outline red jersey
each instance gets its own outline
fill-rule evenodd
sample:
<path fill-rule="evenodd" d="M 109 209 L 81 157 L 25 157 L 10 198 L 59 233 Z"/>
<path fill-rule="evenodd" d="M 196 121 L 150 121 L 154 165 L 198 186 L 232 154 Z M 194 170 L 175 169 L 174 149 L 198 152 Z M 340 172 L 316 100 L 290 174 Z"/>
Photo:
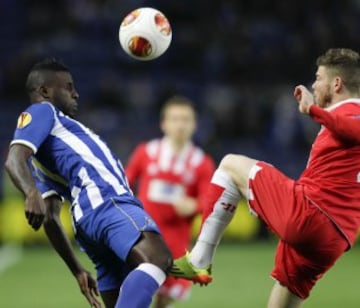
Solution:
<path fill-rule="evenodd" d="M 131 188 L 137 187 L 137 196 L 142 202 L 146 211 L 151 215 L 158 225 L 175 258 L 180 257 L 189 246 L 190 241 L 192 217 L 186 218 L 178 216 L 172 204 L 183 196 L 192 197 L 197 199 L 198 212 L 202 210 L 207 187 L 214 171 L 214 164 L 211 158 L 200 149 L 189 142 L 179 153 L 175 154 L 166 138 L 162 139 L 155 139 L 137 146 L 126 167 L 126 174 Z"/>
<path fill-rule="evenodd" d="M 306 168 L 300 177 L 297 182 L 303 186 L 305 195 L 333 221 L 351 244 L 354 242 L 360 225 L 360 99 L 350 99 L 333 105 L 328 108 L 324 109 L 314 105 L 310 109 L 310 116 L 316 121 L 323 125 L 313 144 L 308 163 Z"/>

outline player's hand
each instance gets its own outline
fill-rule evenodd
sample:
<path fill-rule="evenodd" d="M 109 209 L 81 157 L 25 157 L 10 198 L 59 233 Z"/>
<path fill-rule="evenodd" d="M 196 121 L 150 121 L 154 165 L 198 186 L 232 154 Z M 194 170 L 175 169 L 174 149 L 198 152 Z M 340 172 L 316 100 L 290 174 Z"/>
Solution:
<path fill-rule="evenodd" d="M 195 214 L 197 210 L 197 203 L 195 198 L 187 197 L 183 197 L 173 204 L 173 205 L 176 212 L 180 217 L 187 217 L 191 216 Z"/>
<path fill-rule="evenodd" d="M 29 224 L 34 230 L 38 230 L 41 226 L 44 220 L 46 210 L 46 206 L 44 201 L 40 193 L 37 189 L 34 189 L 26 195 L 25 202 L 25 215 L 27 220 Z"/>
<path fill-rule="evenodd" d="M 97 285 L 97 284 L 96 280 L 92 277 L 90 273 L 86 271 L 81 271 L 80 273 L 76 274 L 76 278 L 82 293 L 86 298 L 89 303 L 90 303 L 91 307 L 100 308 L 101 308 L 101 304 L 97 299 L 96 297 L 100 295 Z"/>
<path fill-rule="evenodd" d="M 299 106 L 299 111 L 302 113 L 309 114 L 310 108 L 314 103 L 314 99 L 313 96 L 309 90 L 304 86 L 302 85 L 300 85 L 295 87 L 294 94 L 295 97 L 298 102 Z"/>

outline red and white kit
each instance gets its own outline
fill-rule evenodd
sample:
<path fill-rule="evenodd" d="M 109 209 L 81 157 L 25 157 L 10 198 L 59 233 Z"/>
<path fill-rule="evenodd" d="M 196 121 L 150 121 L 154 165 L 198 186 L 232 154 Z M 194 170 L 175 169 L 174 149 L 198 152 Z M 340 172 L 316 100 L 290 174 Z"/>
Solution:
<path fill-rule="evenodd" d="M 310 116 L 323 126 L 313 144 L 307 167 L 297 181 L 291 180 L 271 165 L 261 162 L 253 167 L 249 175 L 249 194 L 248 198 L 250 207 L 281 239 L 278 248 L 272 276 L 285 285 L 294 293 L 302 298 L 306 298 L 316 281 L 333 265 L 340 255 L 354 243 L 360 226 L 360 99 L 350 99 L 336 104 L 324 110 L 314 104 L 310 109 Z"/>
<path fill-rule="evenodd" d="M 214 170 L 214 164 L 211 158 L 203 152 L 203 150 L 189 142 L 179 153 L 175 154 L 166 138 L 156 139 L 140 144 L 135 150 L 126 167 L 126 174 L 131 188 L 136 187 L 138 197 L 142 202 L 146 211 L 151 215 L 158 225 L 175 259 L 182 256 L 189 247 L 191 236 L 191 227 L 193 216 L 188 218 L 180 217 L 176 212 L 173 206 L 181 197 L 185 196 L 197 199 L 197 206 L 199 214 L 202 210 L 207 188 Z M 165 283 L 160 292 L 165 290 L 171 297 L 179 299 L 186 296 L 191 282 L 180 279 L 176 279 L 170 277 Z"/>

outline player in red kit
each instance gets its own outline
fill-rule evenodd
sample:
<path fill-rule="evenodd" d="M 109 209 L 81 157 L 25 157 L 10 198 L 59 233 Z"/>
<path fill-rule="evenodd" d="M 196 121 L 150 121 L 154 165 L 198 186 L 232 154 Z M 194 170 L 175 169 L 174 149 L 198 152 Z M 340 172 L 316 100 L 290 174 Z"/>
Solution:
<path fill-rule="evenodd" d="M 214 171 L 214 165 L 212 159 L 199 148 L 193 144 L 191 140 L 196 128 L 196 116 L 194 107 L 191 101 L 184 97 L 177 96 L 168 100 L 161 109 L 161 129 L 164 134 L 163 138 L 155 139 L 137 146 L 126 167 L 126 172 L 129 183 L 132 188 L 136 188 L 138 197 L 142 202 L 144 207 L 157 223 L 172 253 L 174 258 L 180 257 L 189 247 L 191 238 L 191 227 L 194 216 L 202 211 L 204 197 L 209 182 Z M 191 281 L 169 277 L 159 291 L 155 304 L 156 308 L 165 308 L 174 300 L 183 300 L 188 297 L 191 285 Z"/>
<path fill-rule="evenodd" d="M 307 167 L 297 181 L 287 177 L 272 165 L 243 156 L 230 154 L 225 156 L 213 176 L 208 190 L 210 199 L 200 235 L 191 253 L 175 261 L 172 271 L 173 276 L 182 277 L 203 284 L 209 283 L 212 279 L 210 270 L 216 247 L 226 226 L 230 222 L 241 194 L 247 197 L 251 211 L 266 223 L 270 230 L 279 236 L 280 240 L 277 249 L 272 277 L 276 280 L 268 302 L 268 308 L 300 307 L 309 294 L 313 286 L 346 250 L 350 249 L 354 242 L 360 225 L 360 54 L 349 49 L 331 49 L 317 59 L 316 79 L 312 86 L 313 95 L 302 85 L 296 87 L 294 93 L 300 112 L 308 115 L 322 126 L 313 144 Z"/>

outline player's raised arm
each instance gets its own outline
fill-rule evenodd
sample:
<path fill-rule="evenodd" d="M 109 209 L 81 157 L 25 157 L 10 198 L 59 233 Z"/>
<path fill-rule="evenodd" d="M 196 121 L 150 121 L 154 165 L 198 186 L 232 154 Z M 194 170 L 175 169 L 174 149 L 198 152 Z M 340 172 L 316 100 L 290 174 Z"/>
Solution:
<path fill-rule="evenodd" d="M 90 273 L 83 268 L 75 255 L 69 239 L 62 225 L 59 217 L 62 204 L 61 200 L 57 195 L 51 196 L 45 199 L 46 207 L 47 209 L 44 223 L 44 227 L 46 234 L 54 248 L 67 265 L 70 270 L 76 279 L 78 283 L 82 293 L 86 298 L 92 307 L 101 307 L 101 305 L 96 298 L 99 294 L 96 280 L 92 277 Z"/>
<path fill-rule="evenodd" d="M 309 114 L 316 122 L 323 125 L 333 132 L 341 139 L 351 142 L 360 143 L 360 108 L 359 111 L 359 116 L 353 116 L 345 115 L 334 112 L 330 112 L 314 104 L 314 100 L 313 96 L 309 90 L 303 85 L 300 85 L 296 87 L 295 86 L 294 95 L 299 105 L 299 111 L 303 113 Z"/>
<path fill-rule="evenodd" d="M 329 112 L 317 106 L 312 106 L 310 110 L 310 116 L 316 121 L 326 127 L 335 134 L 341 139 L 358 144 L 360 144 L 360 114 L 356 116 L 350 116 L 339 114 L 333 112 Z M 359 109 L 359 114 L 360 112 L 360 107 Z"/>
<path fill-rule="evenodd" d="M 30 170 L 27 164 L 28 159 L 33 155 L 33 151 L 31 148 L 21 144 L 15 144 L 10 147 L 8 156 L 5 165 L 5 167 L 13 183 L 23 194 L 25 198 L 25 215 L 29 224 L 34 230 L 38 230 L 41 226 L 43 222 L 46 209 L 41 194 L 37 188 L 36 183 Z"/>

